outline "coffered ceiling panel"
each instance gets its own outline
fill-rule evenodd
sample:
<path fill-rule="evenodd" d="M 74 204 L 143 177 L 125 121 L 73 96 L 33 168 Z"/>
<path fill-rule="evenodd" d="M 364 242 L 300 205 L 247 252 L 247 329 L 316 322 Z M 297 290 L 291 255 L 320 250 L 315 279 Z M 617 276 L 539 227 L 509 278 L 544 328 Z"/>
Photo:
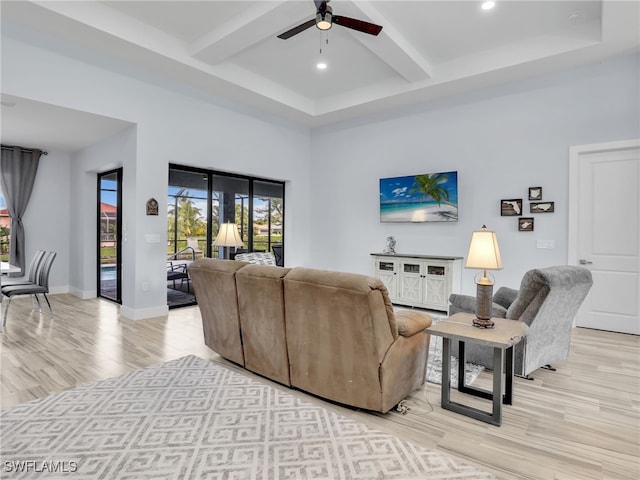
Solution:
<path fill-rule="evenodd" d="M 640 43 L 640 1 L 593 0 L 539 1 L 496 0 L 494 9 L 482 10 L 480 0 L 333 0 L 328 3 L 335 15 L 354 18 L 383 26 L 381 33 L 375 37 L 334 23 L 327 32 L 311 27 L 285 41 L 276 36 L 315 17 L 317 6 L 323 2 L 310 0 L 158 1 L 1 1 L 3 34 L 14 24 L 96 52 L 96 63 L 106 56 L 310 126 L 321 125 L 436 98 L 597 61 L 638 50 Z M 321 61 L 328 66 L 322 71 L 315 66 Z"/>

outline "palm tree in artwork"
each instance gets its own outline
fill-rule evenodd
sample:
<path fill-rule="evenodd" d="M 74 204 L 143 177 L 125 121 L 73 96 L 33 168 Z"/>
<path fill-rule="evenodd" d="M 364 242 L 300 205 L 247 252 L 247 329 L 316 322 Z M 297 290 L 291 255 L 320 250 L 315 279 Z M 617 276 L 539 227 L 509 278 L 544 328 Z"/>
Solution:
<path fill-rule="evenodd" d="M 449 191 L 441 185 L 448 180 L 446 174 L 436 173 L 438 174 L 423 174 L 415 176 L 413 186 L 409 191 L 409 193 L 422 193 L 422 200 L 424 200 L 428 197 L 432 198 L 440 206 L 442 202 L 449 204 Z"/>

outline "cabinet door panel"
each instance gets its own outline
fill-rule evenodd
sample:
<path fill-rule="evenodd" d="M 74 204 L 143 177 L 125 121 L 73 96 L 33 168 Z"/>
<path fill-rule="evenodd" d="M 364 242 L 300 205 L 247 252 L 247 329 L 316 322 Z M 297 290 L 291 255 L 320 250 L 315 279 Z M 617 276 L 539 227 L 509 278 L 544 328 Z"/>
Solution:
<path fill-rule="evenodd" d="M 416 303 L 422 303 L 422 280 L 420 275 L 411 276 L 407 275 L 400 275 L 400 290 L 399 295 L 400 299 Z"/>
<path fill-rule="evenodd" d="M 446 284 L 444 277 L 432 276 L 428 276 L 424 279 L 426 280 L 425 303 L 440 306 L 444 305 L 446 306 L 448 302 L 448 298 Z"/>
<path fill-rule="evenodd" d="M 382 272 L 378 272 L 376 276 L 384 283 L 388 291 L 390 299 L 393 300 L 397 299 L 397 277 L 395 273 Z"/>

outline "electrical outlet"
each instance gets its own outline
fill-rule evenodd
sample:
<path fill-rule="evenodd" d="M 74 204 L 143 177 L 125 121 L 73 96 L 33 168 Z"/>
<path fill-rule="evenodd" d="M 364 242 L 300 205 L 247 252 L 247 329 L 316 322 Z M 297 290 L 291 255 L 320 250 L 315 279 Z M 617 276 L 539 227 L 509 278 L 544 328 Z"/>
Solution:
<path fill-rule="evenodd" d="M 146 292 L 147 291 L 149 290 L 149 283 L 147 282 L 142 282 L 142 290 Z"/>

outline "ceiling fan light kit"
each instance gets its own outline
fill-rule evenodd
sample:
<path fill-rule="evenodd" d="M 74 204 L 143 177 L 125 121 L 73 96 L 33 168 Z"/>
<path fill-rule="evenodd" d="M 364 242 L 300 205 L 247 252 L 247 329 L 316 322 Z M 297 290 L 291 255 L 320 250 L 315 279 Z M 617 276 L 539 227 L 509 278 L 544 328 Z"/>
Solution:
<path fill-rule="evenodd" d="M 332 25 L 332 11 L 331 7 L 327 6 L 325 12 L 318 12 L 316 16 L 316 27 L 321 30 L 329 30 Z"/>
<path fill-rule="evenodd" d="M 314 19 L 305 22 L 277 36 L 285 40 L 306 30 L 314 25 L 319 29 L 325 31 L 330 29 L 333 24 L 339 25 L 348 28 L 375 36 L 379 34 L 383 27 L 375 24 L 353 18 L 334 15 L 331 7 L 328 6 L 328 1 L 313 0 L 316 6 L 316 15 Z"/>

